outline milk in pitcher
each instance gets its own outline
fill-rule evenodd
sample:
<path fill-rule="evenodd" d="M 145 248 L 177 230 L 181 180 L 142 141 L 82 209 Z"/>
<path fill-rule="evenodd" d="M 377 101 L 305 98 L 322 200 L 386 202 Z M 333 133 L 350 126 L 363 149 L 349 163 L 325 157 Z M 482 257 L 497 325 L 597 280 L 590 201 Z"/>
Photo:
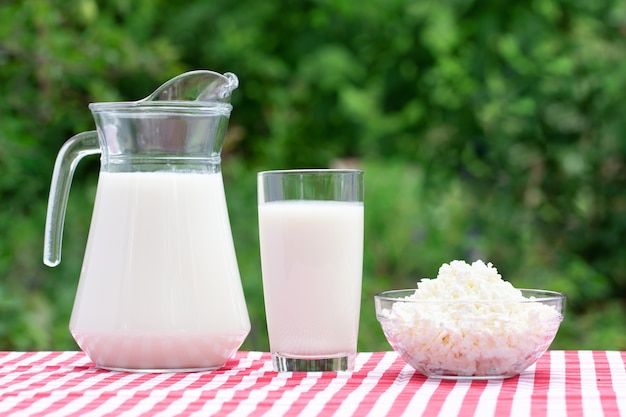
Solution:
<path fill-rule="evenodd" d="M 100 366 L 108 369 L 177 370 L 215 369 L 222 366 L 242 344 L 251 327 L 242 293 L 234 246 L 223 242 L 232 242 L 221 173 L 137 172 L 100 172 L 94 211 L 78 290 L 70 323 L 70 329 L 80 347 Z"/>

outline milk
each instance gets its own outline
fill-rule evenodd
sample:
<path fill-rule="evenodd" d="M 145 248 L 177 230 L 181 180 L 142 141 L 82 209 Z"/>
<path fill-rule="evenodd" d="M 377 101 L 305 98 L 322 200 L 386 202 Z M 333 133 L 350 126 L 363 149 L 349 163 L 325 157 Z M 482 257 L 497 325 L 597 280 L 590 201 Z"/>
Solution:
<path fill-rule="evenodd" d="M 258 205 L 264 298 L 271 352 L 284 356 L 320 358 L 355 354 L 357 343 L 362 273 L 363 241 L 363 203 L 328 201 L 276 201 Z"/>
<path fill-rule="evenodd" d="M 250 324 L 242 290 L 229 222 L 221 174 L 142 172 L 120 173 L 100 172 L 93 216 L 77 294 L 70 323 L 70 329 L 80 347 L 100 366 L 117 369 L 208 369 L 221 367 L 240 346 L 250 330 Z"/>

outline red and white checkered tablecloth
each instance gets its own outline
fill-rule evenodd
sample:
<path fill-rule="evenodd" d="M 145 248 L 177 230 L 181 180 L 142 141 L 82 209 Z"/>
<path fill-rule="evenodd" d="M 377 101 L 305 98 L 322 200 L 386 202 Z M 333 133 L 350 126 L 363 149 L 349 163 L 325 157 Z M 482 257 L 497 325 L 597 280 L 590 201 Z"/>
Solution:
<path fill-rule="evenodd" d="M 273 371 L 269 354 L 260 352 L 239 352 L 220 370 L 211 372 L 150 374 L 114 372 L 97 369 L 82 352 L 0 352 L 0 415 L 55 416 L 91 415 L 104 416 L 130 415 L 171 416 L 175 415 L 292 416 L 482 416 L 626 416 L 626 352 L 608 351 L 549 351 L 533 366 L 518 377 L 503 380 L 481 381 L 451 381 L 426 378 L 416 373 L 393 352 L 358 353 L 355 372 L 349 373 L 278 373 Z"/>

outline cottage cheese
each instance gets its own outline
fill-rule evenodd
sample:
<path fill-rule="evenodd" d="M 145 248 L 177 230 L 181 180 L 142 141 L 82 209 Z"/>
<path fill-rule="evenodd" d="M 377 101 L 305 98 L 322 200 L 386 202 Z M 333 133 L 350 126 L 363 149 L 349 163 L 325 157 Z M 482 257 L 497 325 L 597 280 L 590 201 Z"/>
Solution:
<path fill-rule="evenodd" d="M 420 281 L 414 294 L 406 299 L 415 302 L 396 302 L 391 309 L 383 311 L 380 318 L 383 329 L 391 345 L 411 364 L 419 371 L 427 375 L 486 376 L 509 376 L 518 374 L 535 361 L 549 346 L 555 335 L 562 317 L 559 311 L 549 306 L 524 297 L 522 292 L 504 280 L 493 265 L 479 260 L 470 265 L 463 261 L 455 261 L 442 265 L 436 279 L 424 279 Z"/>

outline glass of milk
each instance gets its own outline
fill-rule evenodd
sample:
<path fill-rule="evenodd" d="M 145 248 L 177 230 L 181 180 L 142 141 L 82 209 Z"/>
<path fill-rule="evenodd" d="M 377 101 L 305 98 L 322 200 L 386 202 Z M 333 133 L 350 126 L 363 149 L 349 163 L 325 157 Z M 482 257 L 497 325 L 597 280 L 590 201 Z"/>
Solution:
<path fill-rule="evenodd" d="M 364 206 L 363 201 L 363 172 L 359 170 L 310 169 L 267 171 L 258 173 L 258 209 L 263 288 L 270 347 L 274 369 L 278 371 L 349 371 L 353 369 L 357 345 L 362 278 Z"/>

